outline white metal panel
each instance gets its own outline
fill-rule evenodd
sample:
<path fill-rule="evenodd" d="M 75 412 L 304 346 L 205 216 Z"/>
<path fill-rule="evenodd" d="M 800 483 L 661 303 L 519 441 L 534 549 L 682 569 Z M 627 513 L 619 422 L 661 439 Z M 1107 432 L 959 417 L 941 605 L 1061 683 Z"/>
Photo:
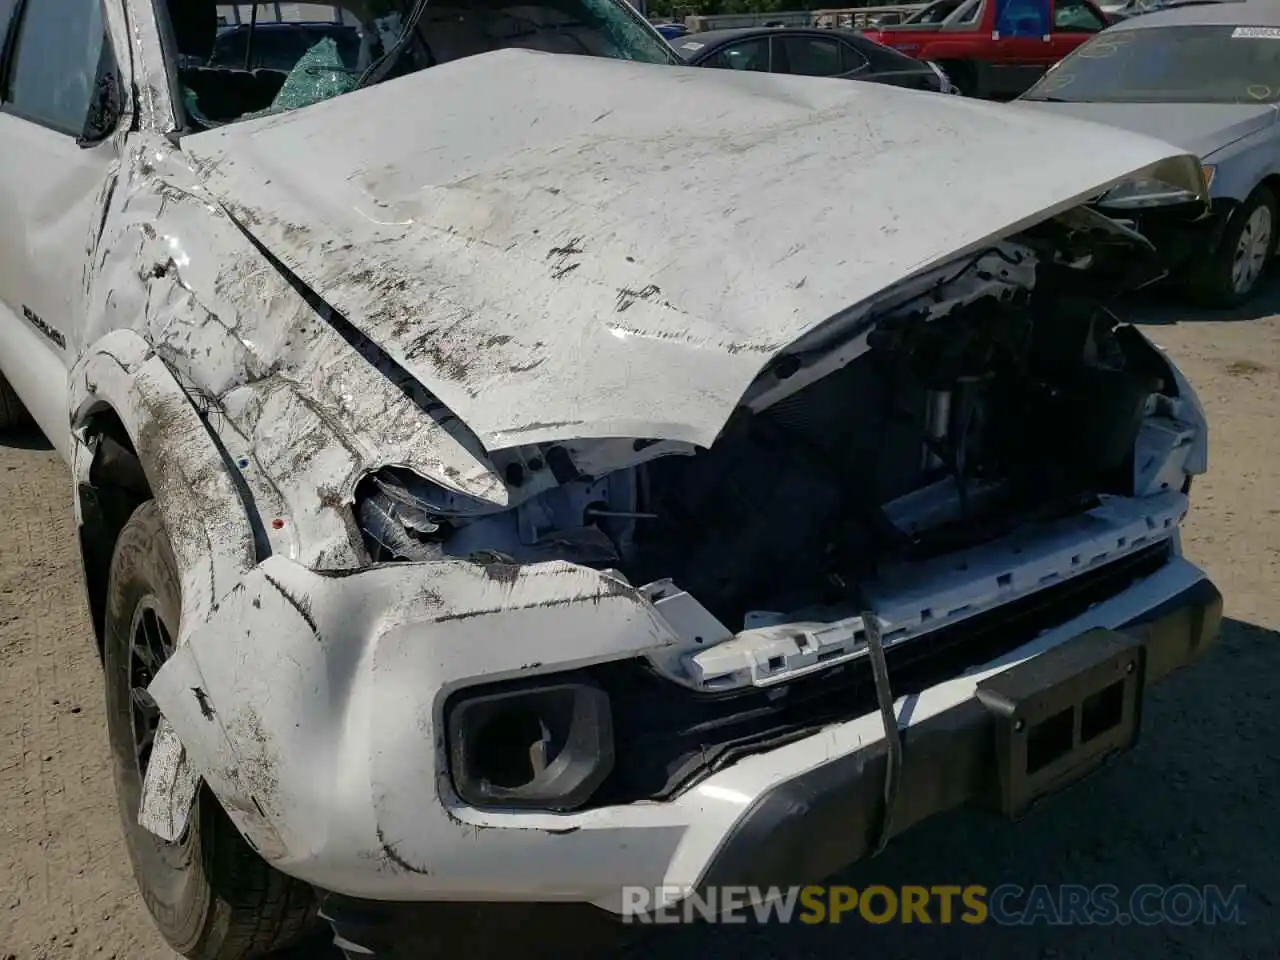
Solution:
<path fill-rule="evenodd" d="M 560 439 L 642 435 L 709 445 L 763 365 L 803 334 L 902 280 L 1082 201 L 1119 178 L 1181 151 L 1155 139 L 991 104 L 875 85 L 504 50 L 449 63 L 282 116 L 232 125 L 186 138 L 184 149 L 221 202 L 293 271 L 434 392 L 490 448 Z"/>
<path fill-rule="evenodd" d="M 31 416 L 65 461 L 70 463 L 71 443 L 67 405 L 67 370 L 42 337 L 31 327 L 16 316 L 4 303 L 0 301 L 0 370 L 20 397 Z"/>

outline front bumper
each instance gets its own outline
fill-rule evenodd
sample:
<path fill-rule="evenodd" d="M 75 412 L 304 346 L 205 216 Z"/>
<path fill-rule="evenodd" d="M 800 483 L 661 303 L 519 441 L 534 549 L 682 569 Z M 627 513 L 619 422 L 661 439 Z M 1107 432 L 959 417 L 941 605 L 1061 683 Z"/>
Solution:
<path fill-rule="evenodd" d="M 1236 201 L 1214 198 L 1209 215 L 1193 217 L 1186 209 L 1180 208 L 1142 210 L 1130 214 L 1102 211 L 1117 219 L 1131 221 L 1135 229 L 1149 240 L 1155 246 L 1161 267 L 1171 272 L 1179 271 L 1199 258 L 1209 255 L 1217 246 L 1233 209 L 1237 206 Z"/>
<path fill-rule="evenodd" d="M 816 879 L 866 854 L 883 784 L 884 730 L 874 709 L 771 749 L 762 748 L 716 770 L 664 802 L 617 804 L 563 814 L 477 810 L 458 803 L 443 764 L 441 703 L 461 683 L 478 676 L 519 676 L 643 654 L 664 643 L 664 624 L 648 607 L 594 572 L 566 564 L 542 565 L 507 581 L 468 564 L 438 565 L 433 586 L 425 585 L 421 565 L 387 566 L 345 576 L 325 576 L 273 557 L 257 567 L 164 667 L 150 688 L 205 779 L 245 837 L 276 867 L 329 891 L 376 901 L 573 901 L 622 912 L 624 885 L 687 891 L 702 883 L 753 883 L 756 877 Z M 1221 599 L 1200 570 L 1175 555 L 1150 573 L 1069 618 L 1020 634 L 984 665 L 922 688 L 897 703 L 907 753 L 894 831 L 983 794 L 991 780 L 990 722 L 973 698 L 978 682 L 1096 627 L 1130 630 L 1148 645 L 1147 683 L 1201 654 L 1217 634 Z M 441 608 L 441 596 L 470 597 L 470 607 Z"/>
<path fill-rule="evenodd" d="M 704 885 L 791 885 L 822 879 L 871 853 L 884 810 L 886 743 L 884 739 L 782 784 L 758 798 L 734 827 L 703 878 Z M 930 815 L 970 802 L 993 806 L 998 785 L 992 714 L 972 697 L 915 725 L 905 737 L 901 784 L 889 833 L 899 834 Z M 1148 683 L 1199 657 L 1218 636 L 1223 600 L 1213 583 L 1203 578 L 1118 628 L 1140 640 L 1147 651 Z"/>
<path fill-rule="evenodd" d="M 746 807 L 713 854 L 699 881 L 702 904 L 716 903 L 712 887 L 758 888 L 798 886 L 818 881 L 872 852 L 884 810 L 884 780 L 888 753 L 884 739 L 874 739 L 854 751 L 768 788 Z M 349 957 L 418 957 L 442 948 L 445 943 L 467 943 L 470 950 L 486 937 L 542 938 L 557 944 L 551 955 L 593 957 L 614 953 L 601 947 L 628 930 L 638 934 L 645 924 L 627 928 L 607 921 L 598 911 L 574 912 L 574 904 L 556 904 L 532 912 L 515 903 L 477 913 L 458 903 L 446 906 L 453 913 L 424 912 L 418 904 L 373 902 L 328 894 L 322 911 Z M 932 814 L 968 803 L 991 803 L 998 787 L 992 714 L 970 696 L 911 725 L 904 739 L 904 758 L 890 834 L 899 834 Z M 1148 683 L 1203 654 L 1219 633 L 1222 596 L 1209 580 L 1200 578 L 1119 626 L 1144 647 Z M 679 889 L 650 890 L 645 893 L 678 897 Z"/>

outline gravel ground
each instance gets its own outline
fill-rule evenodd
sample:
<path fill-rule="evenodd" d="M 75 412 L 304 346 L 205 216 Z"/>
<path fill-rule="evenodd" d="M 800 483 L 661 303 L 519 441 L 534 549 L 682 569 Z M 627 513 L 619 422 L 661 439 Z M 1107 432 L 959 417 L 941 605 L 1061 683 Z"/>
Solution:
<path fill-rule="evenodd" d="M 971 811 L 938 817 L 893 844 L 881 857 L 848 870 L 835 881 L 857 885 L 1049 883 L 1113 884 L 1125 891 L 1141 883 L 1247 885 L 1246 926 L 976 927 L 952 926 L 717 927 L 678 931 L 662 947 L 675 958 L 905 957 L 930 952 L 933 957 L 1003 956 L 1077 958 L 1274 957 L 1280 938 L 1280 875 L 1274 867 L 1280 836 L 1275 810 L 1279 748 L 1270 728 L 1280 709 L 1280 595 L 1280 490 L 1271 471 L 1280 466 L 1280 443 L 1272 419 L 1280 404 L 1280 296 L 1279 284 L 1248 312 L 1230 318 L 1196 316 L 1177 306 L 1146 305 L 1137 313 L 1155 339 L 1175 355 L 1207 405 L 1213 430 L 1211 473 L 1197 483 L 1186 531 L 1187 553 L 1211 572 L 1225 595 L 1229 620 L 1220 646 L 1205 662 L 1157 687 L 1148 699 L 1143 738 L 1132 753 L 1013 826 Z M 122 843 L 109 772 L 99 669 L 90 642 L 76 561 L 68 473 L 41 440 L 0 446 L 0 959 L 170 960 L 134 891 Z"/>

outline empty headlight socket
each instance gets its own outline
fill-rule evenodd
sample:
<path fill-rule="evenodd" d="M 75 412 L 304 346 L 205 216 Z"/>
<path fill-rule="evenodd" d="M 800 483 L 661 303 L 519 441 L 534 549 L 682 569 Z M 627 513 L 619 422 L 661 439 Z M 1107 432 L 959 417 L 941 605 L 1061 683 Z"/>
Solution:
<path fill-rule="evenodd" d="M 567 811 L 583 805 L 612 772 L 615 758 L 611 713 L 607 694 L 592 683 L 562 679 L 550 682 L 501 688 L 481 687 L 457 692 L 445 706 L 451 780 L 459 799 L 472 806 Z"/>

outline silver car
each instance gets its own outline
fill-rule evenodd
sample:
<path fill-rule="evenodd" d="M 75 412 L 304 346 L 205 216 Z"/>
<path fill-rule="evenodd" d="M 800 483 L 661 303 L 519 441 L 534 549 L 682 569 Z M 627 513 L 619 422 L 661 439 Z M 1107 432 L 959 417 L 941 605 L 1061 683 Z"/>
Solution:
<path fill-rule="evenodd" d="M 1280 126 L 1277 121 L 1280 97 L 1280 5 L 1260 0 L 1175 5 L 1112 26 L 1067 57 L 1016 102 L 1021 105 L 1103 123 L 1159 137 L 1201 157 L 1211 186 L 1213 215 L 1202 220 L 1191 198 L 1156 183 L 1109 194 L 1098 205 L 1111 216 L 1127 216 L 1162 249 L 1172 270 L 1186 273 L 1193 293 L 1209 306 L 1234 307 L 1251 297 L 1276 248 L 1277 204 L 1280 193 Z"/>

